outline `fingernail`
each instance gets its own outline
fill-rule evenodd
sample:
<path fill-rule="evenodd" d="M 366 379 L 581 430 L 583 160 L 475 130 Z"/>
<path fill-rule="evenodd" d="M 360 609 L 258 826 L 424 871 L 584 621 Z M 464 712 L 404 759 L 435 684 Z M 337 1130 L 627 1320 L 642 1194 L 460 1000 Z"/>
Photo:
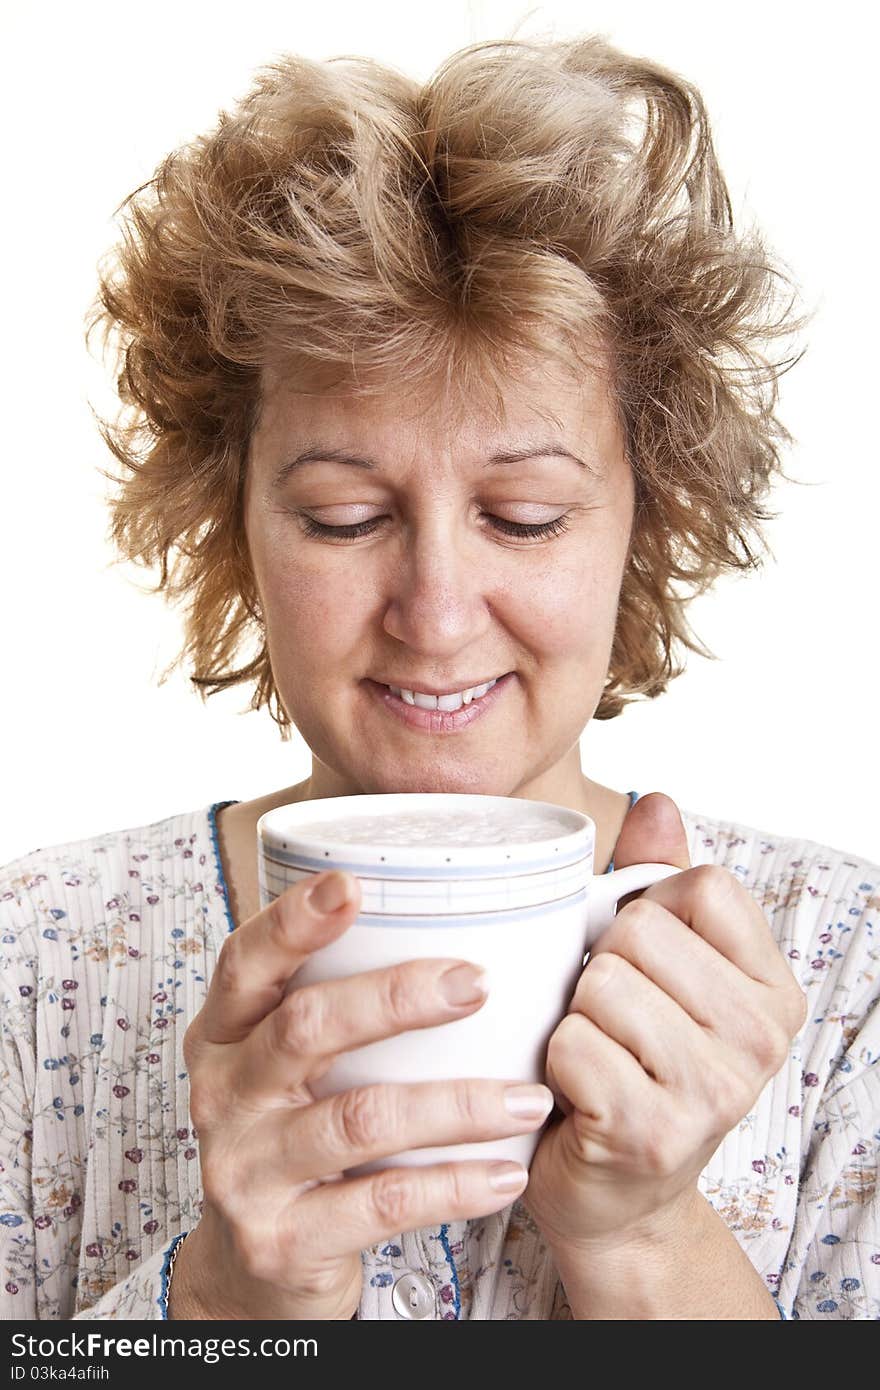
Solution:
<path fill-rule="evenodd" d="M 554 1100 L 549 1088 L 539 1085 L 514 1085 L 506 1088 L 504 1095 L 504 1105 L 509 1114 L 517 1118 L 528 1119 L 545 1118 L 553 1107 Z"/>
<path fill-rule="evenodd" d="M 308 904 L 318 912 L 328 914 L 342 907 L 353 895 L 353 883 L 351 875 L 344 871 L 333 870 L 313 884 L 308 893 Z"/>
<path fill-rule="evenodd" d="M 487 1179 L 489 1186 L 496 1190 L 510 1191 L 522 1189 L 528 1181 L 528 1173 L 522 1166 L 514 1163 L 499 1163 L 491 1166 L 487 1174 Z"/>
<path fill-rule="evenodd" d="M 485 997 L 488 992 L 488 977 L 485 971 L 469 964 L 463 964 L 450 969 L 440 976 L 437 982 L 438 990 L 446 1002 L 453 1005 L 463 1005 L 473 1003 Z"/>

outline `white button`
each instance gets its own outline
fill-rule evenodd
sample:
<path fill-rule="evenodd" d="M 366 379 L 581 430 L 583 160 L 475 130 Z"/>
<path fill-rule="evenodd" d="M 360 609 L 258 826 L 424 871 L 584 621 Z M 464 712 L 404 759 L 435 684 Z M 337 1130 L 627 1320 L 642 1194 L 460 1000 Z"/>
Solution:
<path fill-rule="evenodd" d="M 399 1278 L 395 1283 L 392 1290 L 392 1305 L 397 1315 L 410 1319 L 420 1319 L 433 1318 L 436 1314 L 436 1297 L 433 1285 L 425 1276 L 415 1273 L 407 1273 Z"/>

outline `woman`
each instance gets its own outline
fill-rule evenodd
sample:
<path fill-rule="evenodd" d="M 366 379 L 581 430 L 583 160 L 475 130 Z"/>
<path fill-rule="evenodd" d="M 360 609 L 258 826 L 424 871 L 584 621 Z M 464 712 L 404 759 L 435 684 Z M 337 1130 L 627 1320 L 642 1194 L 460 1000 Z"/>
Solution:
<path fill-rule="evenodd" d="M 370 62 L 280 61 L 213 132 L 173 155 L 129 201 L 125 238 L 104 277 L 95 323 L 119 336 L 122 419 L 104 435 L 123 467 L 111 530 L 123 555 L 161 566 L 160 589 L 187 604 L 186 651 L 203 692 L 248 681 L 287 737 L 293 724 L 312 750 L 312 774 L 300 785 L 25 856 L 0 881 L 4 1002 L 5 1316 L 53 1318 L 680 1318 L 877 1317 L 880 1250 L 875 1200 L 877 1051 L 871 936 L 878 870 L 834 850 L 684 813 L 660 793 L 637 799 L 584 776 L 578 739 L 591 718 L 613 718 L 633 696 L 657 696 L 677 672 L 676 646 L 695 647 L 684 602 L 726 570 L 751 566 L 784 432 L 764 344 L 792 326 L 775 305 L 776 275 L 759 243 L 736 238 L 700 95 L 678 76 L 588 38 L 567 44 L 482 44 L 453 56 L 424 87 Z M 492 1080 L 374 1088 L 315 1103 L 308 1085 L 335 1052 L 480 1008 L 469 963 L 443 959 L 283 994 L 304 958 L 356 919 L 357 881 L 325 874 L 260 911 L 256 885 L 255 822 L 269 807 L 307 798 L 424 790 L 529 797 L 571 806 L 596 820 L 599 866 L 660 859 L 684 871 L 624 905 L 596 948 L 548 1048 L 546 1088 Z M 355 1164 L 409 1147 L 524 1132 L 546 1123 L 530 1173 L 463 1163 L 345 1178 Z"/>

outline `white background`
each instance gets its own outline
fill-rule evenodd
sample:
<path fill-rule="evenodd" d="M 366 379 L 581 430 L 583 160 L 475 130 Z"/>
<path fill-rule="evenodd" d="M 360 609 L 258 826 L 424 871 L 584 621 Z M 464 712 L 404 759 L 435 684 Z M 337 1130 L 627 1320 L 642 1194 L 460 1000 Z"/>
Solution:
<path fill-rule="evenodd" d="M 663 698 L 588 729 L 583 741 L 585 771 L 619 789 L 664 790 L 688 807 L 880 858 L 876 809 L 878 457 L 875 431 L 877 299 L 875 54 L 877 22 L 854 0 L 828 8 L 741 0 L 726 11 L 700 3 L 610 0 L 528 6 L 447 0 L 437 6 L 339 0 L 326 4 L 151 0 L 150 7 L 66 2 L 8 5 L 2 34 L 4 363 L 2 625 L 0 862 L 41 846 L 156 819 L 225 798 L 248 799 L 296 781 L 310 769 L 302 742 L 282 744 L 268 712 L 241 714 L 249 698 L 244 686 L 203 703 L 180 674 L 160 688 L 156 678 L 176 651 L 179 618 L 146 590 L 148 575 L 111 563 L 101 468 L 111 464 L 89 412 L 111 408 L 105 370 L 87 356 L 82 327 L 100 254 L 115 240 L 112 211 L 170 149 L 214 123 L 218 110 L 244 94 L 254 68 L 291 49 L 316 58 L 359 52 L 424 78 L 453 50 L 477 39 L 600 32 L 625 50 L 661 61 L 696 83 L 706 98 L 736 214 L 756 223 L 793 271 L 807 305 L 816 309 L 806 358 L 783 380 L 781 414 L 798 441 L 785 463 L 809 487 L 780 487 L 770 541 L 777 559 L 756 575 L 727 582 L 693 609 L 693 622 L 720 660 L 690 659 L 689 669 Z"/>

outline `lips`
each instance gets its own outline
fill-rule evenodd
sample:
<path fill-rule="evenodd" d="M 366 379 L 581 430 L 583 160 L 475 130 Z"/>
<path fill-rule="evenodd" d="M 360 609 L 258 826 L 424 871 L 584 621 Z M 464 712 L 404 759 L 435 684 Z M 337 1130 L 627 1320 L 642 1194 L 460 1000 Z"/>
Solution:
<path fill-rule="evenodd" d="M 503 697 L 516 678 L 514 672 L 508 672 L 493 683 L 484 695 L 454 709 L 424 708 L 416 704 L 410 704 L 401 697 L 393 693 L 389 686 L 369 679 L 365 681 L 365 686 L 387 713 L 409 728 L 432 734 L 450 734 L 467 730 L 475 721 L 487 717 Z"/>
<path fill-rule="evenodd" d="M 449 693 L 439 695 L 424 693 L 414 689 L 402 688 L 392 684 L 387 686 L 393 695 L 399 697 L 408 705 L 430 710 L 437 709 L 447 712 L 451 712 L 468 705 L 473 701 L 484 697 L 495 684 L 498 678 L 494 678 L 486 682 Z"/>

